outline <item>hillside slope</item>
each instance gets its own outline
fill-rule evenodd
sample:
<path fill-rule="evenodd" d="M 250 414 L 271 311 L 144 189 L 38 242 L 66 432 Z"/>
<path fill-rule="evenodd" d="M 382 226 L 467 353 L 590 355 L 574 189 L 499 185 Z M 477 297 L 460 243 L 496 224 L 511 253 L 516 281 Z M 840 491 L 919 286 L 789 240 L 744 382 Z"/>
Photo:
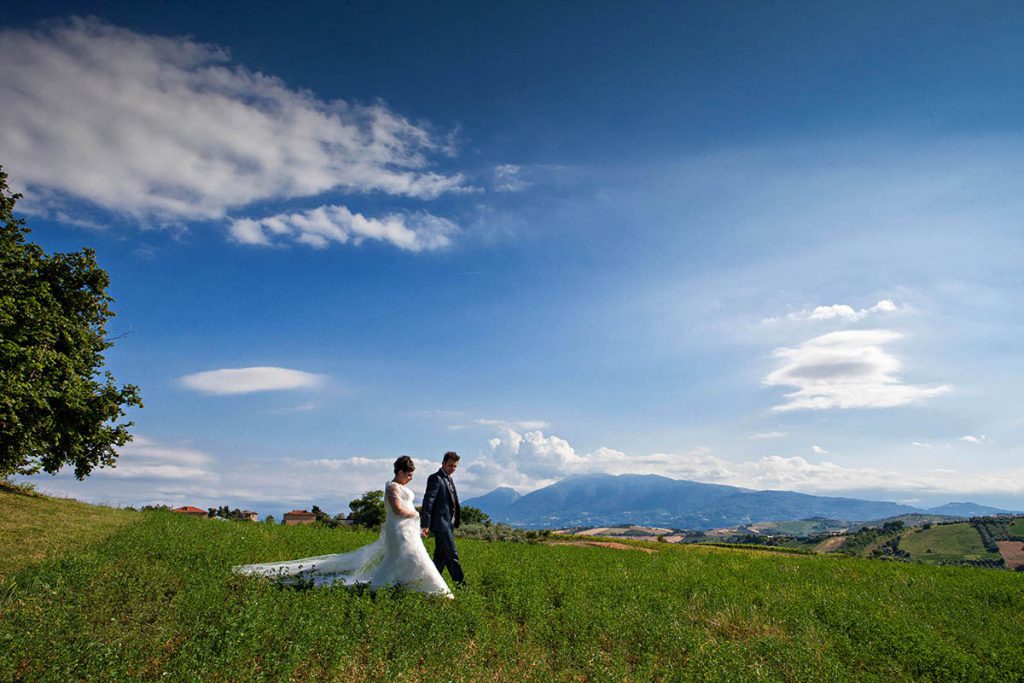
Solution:
<path fill-rule="evenodd" d="M 78 680 L 283 680 L 306 681 L 455 680 L 971 680 L 1013 680 L 1024 668 L 1024 574 L 648 542 L 649 553 L 606 548 L 460 540 L 459 545 L 470 586 L 450 602 L 400 590 L 283 589 L 268 581 L 232 575 L 231 566 L 355 549 L 376 537 L 374 532 L 195 519 L 167 512 L 151 512 L 84 546 L 66 547 L 60 561 L 27 565 L 0 585 L 0 680 Z M 80 532 L 73 503 L 49 500 L 52 532 Z M 15 530 L 28 551 L 37 543 L 30 534 Z M 0 545 L 10 555 L 10 535 L 3 535 Z"/>
<path fill-rule="evenodd" d="M 141 520 L 141 515 L 136 512 L 86 504 L 76 501 L 29 494 L 0 482 L 0 579 L 33 564 L 75 549 L 79 549 L 112 533 L 125 524 Z"/>

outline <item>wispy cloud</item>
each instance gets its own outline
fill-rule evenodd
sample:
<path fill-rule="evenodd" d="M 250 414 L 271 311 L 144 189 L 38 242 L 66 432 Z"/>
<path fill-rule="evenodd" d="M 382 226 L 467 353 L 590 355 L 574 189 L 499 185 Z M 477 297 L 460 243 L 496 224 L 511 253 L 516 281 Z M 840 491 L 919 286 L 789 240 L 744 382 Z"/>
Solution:
<path fill-rule="evenodd" d="M 447 219 L 424 212 L 388 215 L 381 219 L 368 218 L 358 213 L 353 213 L 343 206 L 329 205 L 298 213 L 282 214 L 260 219 L 237 219 L 232 222 L 230 232 L 235 240 L 243 244 L 270 246 L 286 241 L 292 241 L 318 248 L 325 248 L 331 243 L 359 245 L 366 240 L 387 242 L 401 249 L 414 252 L 438 249 L 448 246 L 458 227 Z"/>
<path fill-rule="evenodd" d="M 178 379 L 187 388 L 203 393 L 218 395 L 231 395 L 270 391 L 276 391 L 314 388 L 323 381 L 323 376 L 298 370 L 275 367 L 251 367 L 247 368 L 220 369 L 190 374 Z"/>
<path fill-rule="evenodd" d="M 817 445 L 812 445 L 811 448 L 812 452 L 817 455 L 825 455 L 829 453 L 827 450 Z"/>
<path fill-rule="evenodd" d="M 519 192 L 528 188 L 531 184 L 525 179 L 522 167 L 512 164 L 497 165 L 494 169 L 494 178 L 493 187 L 495 191 L 502 192 Z"/>
<path fill-rule="evenodd" d="M 895 407 L 914 403 L 950 392 L 948 384 L 929 387 L 904 384 L 895 375 L 902 368 L 899 360 L 880 347 L 901 338 L 901 334 L 888 330 L 850 330 L 830 333 L 814 338 L 795 348 L 779 348 L 773 354 L 782 364 L 762 380 L 767 386 L 792 386 L 798 389 L 786 395 L 788 402 L 775 407 L 775 411 Z"/>
<path fill-rule="evenodd" d="M 118 449 L 119 455 L 114 468 L 103 468 L 95 470 L 94 474 L 125 478 L 188 479 L 200 479 L 214 476 L 209 468 L 212 459 L 206 453 L 190 448 L 160 444 L 137 435 L 129 444 Z"/>
<path fill-rule="evenodd" d="M 0 143 L 5 165 L 17 182 L 31 189 L 23 208 L 44 206 L 56 216 L 65 199 L 84 200 L 140 220 L 173 221 L 222 218 L 229 210 L 267 199 L 312 196 L 331 190 L 384 193 L 426 199 L 463 188 L 463 175 L 434 172 L 431 156 L 449 154 L 448 143 L 380 103 L 366 105 L 320 100 L 307 91 L 292 89 L 279 79 L 235 64 L 227 50 L 185 38 L 141 34 L 92 19 L 72 19 L 35 30 L 0 30 Z"/>
<path fill-rule="evenodd" d="M 966 435 L 959 438 L 960 441 L 974 444 L 979 445 L 987 441 L 987 437 L 983 435 Z"/>
<path fill-rule="evenodd" d="M 892 313 L 902 309 L 891 300 L 885 299 L 868 308 L 857 309 L 847 304 L 838 304 L 817 306 L 809 310 L 794 311 L 783 317 L 773 317 L 764 319 L 763 323 L 775 323 L 782 320 L 793 321 L 807 320 L 816 321 L 837 320 L 851 322 L 859 321 L 874 313 Z"/>

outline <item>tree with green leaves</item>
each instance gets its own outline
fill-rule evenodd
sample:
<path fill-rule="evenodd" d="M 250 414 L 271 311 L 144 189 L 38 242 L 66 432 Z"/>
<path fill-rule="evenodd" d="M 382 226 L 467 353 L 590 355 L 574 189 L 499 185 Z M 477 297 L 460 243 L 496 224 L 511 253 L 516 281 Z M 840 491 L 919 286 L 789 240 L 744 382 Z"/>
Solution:
<path fill-rule="evenodd" d="M 385 493 L 381 490 L 373 490 L 365 493 L 358 499 L 351 501 L 349 505 L 351 512 L 348 518 L 352 523 L 366 527 L 379 527 L 383 522 L 386 515 L 383 497 Z"/>
<path fill-rule="evenodd" d="M 460 520 L 462 524 L 481 524 L 485 526 L 490 526 L 491 520 L 489 516 L 480 509 L 470 506 L 461 506 L 460 511 Z"/>
<path fill-rule="evenodd" d="M 321 526 L 325 526 L 332 529 L 347 524 L 345 515 L 340 513 L 332 517 L 330 514 L 324 511 L 316 505 L 313 505 L 310 511 L 314 514 L 315 518 L 314 523 Z"/>
<path fill-rule="evenodd" d="M 311 512 L 315 517 L 314 524 L 328 525 L 331 519 L 330 515 L 322 510 L 318 505 L 312 505 Z"/>
<path fill-rule="evenodd" d="M 138 388 L 130 384 L 118 387 L 112 374 L 102 371 L 105 350 L 112 346 L 104 329 L 111 316 L 108 274 L 97 264 L 94 250 L 85 248 L 78 252 L 49 254 L 26 238 L 30 231 L 13 210 L 21 195 L 10 192 L 6 175 L 0 166 L 0 478 L 13 474 L 56 473 L 65 466 L 73 466 L 76 478 L 83 479 L 97 466 L 114 466 L 118 448 L 131 440 L 130 422 L 119 422 L 128 406 L 142 406 Z"/>

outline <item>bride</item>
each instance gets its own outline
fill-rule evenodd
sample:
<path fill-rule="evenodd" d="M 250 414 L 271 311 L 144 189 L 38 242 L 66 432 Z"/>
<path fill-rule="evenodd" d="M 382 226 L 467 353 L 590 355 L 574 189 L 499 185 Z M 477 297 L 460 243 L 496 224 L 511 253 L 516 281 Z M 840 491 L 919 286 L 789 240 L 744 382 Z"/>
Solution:
<path fill-rule="evenodd" d="M 415 467 L 411 457 L 403 455 L 394 462 L 395 477 L 386 484 L 385 499 L 386 517 L 378 540 L 354 551 L 281 562 L 243 565 L 234 567 L 233 571 L 243 574 L 278 577 L 290 582 L 310 582 L 315 586 L 342 584 L 368 584 L 374 587 L 399 585 L 412 590 L 453 598 L 452 593 L 429 557 L 421 539 L 419 516 L 413 505 L 414 493 L 406 486 L 412 479 Z"/>

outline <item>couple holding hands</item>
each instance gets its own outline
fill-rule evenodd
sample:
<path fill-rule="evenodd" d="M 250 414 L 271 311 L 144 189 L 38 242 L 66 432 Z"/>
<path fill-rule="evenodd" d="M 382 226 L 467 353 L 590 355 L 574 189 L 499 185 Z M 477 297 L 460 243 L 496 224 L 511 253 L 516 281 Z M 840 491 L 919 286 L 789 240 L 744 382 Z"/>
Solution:
<path fill-rule="evenodd" d="M 450 598 L 454 597 L 441 575 L 446 567 L 456 586 L 466 585 L 454 540 L 454 529 L 460 525 L 460 505 L 452 476 L 457 469 L 460 456 L 452 450 L 444 454 L 440 470 L 429 476 L 421 512 L 417 512 L 413 504 L 414 494 L 408 487 L 416 467 L 409 456 L 402 455 L 394 462 L 394 477 L 385 486 L 385 505 L 386 515 L 379 538 L 372 543 L 350 552 L 272 563 L 252 564 L 235 567 L 234 571 L 245 574 L 278 577 L 287 582 L 310 583 L 314 586 L 368 584 L 372 587 L 401 586 L 411 590 L 440 595 Z M 435 540 L 435 549 L 432 562 L 422 541 L 433 533 Z"/>

